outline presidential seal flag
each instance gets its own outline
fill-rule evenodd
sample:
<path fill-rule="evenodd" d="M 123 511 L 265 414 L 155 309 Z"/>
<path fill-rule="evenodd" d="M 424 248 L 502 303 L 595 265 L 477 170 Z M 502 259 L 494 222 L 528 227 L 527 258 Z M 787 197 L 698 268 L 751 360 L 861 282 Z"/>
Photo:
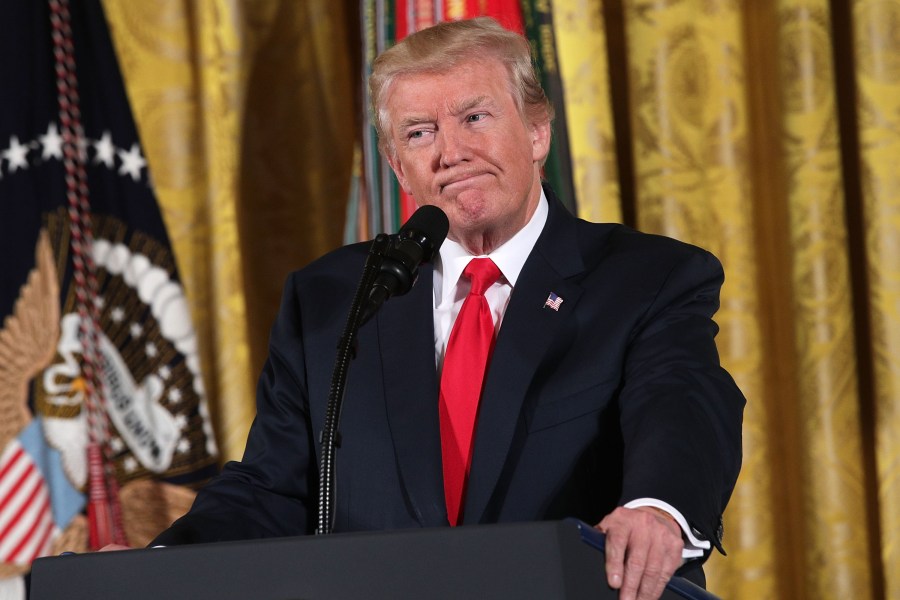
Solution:
<path fill-rule="evenodd" d="M 23 577 L 33 559 L 65 550 L 84 551 L 114 541 L 143 545 L 190 505 L 193 487 L 208 479 L 216 469 L 217 456 L 190 313 L 128 103 L 99 0 L 17 1 L 0 7 L 0 261 L 0 517 L 0 597 L 25 597 Z"/>

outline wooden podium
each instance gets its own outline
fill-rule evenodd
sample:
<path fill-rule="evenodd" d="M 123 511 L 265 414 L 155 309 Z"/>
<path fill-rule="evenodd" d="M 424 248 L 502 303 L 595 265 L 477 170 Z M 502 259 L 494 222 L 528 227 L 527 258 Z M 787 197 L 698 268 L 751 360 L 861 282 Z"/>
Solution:
<path fill-rule="evenodd" d="M 160 598 L 285 600 L 474 599 L 509 598 L 519 600 L 587 599 L 612 600 L 618 596 L 605 582 L 602 534 L 579 521 L 508 524 L 270 539 L 49 557 L 34 561 L 30 600 L 70 600 L 108 598 L 147 600 Z M 715 600 L 715 596 L 676 576 L 667 588 L 664 599 Z"/>

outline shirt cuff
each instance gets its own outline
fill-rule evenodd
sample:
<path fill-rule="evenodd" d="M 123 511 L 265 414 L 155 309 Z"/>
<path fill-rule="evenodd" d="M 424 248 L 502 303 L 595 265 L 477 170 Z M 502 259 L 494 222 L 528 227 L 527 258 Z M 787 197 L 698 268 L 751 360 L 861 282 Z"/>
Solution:
<path fill-rule="evenodd" d="M 712 547 L 710 541 L 701 539 L 695 536 L 683 515 L 679 511 L 669 504 L 663 501 L 652 498 L 639 498 L 626 503 L 623 507 L 631 509 L 643 506 L 647 506 L 659 509 L 671 515 L 682 529 L 684 542 L 684 548 L 682 554 L 684 560 L 702 557 L 705 550 L 708 550 Z"/>

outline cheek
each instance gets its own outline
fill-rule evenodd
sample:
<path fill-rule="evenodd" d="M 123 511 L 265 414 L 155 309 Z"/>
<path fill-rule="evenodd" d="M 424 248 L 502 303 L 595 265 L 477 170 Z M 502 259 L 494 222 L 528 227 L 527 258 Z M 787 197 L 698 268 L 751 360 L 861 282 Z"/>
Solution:
<path fill-rule="evenodd" d="M 422 174 L 413 167 L 407 167 L 403 173 L 404 175 L 403 182 L 406 192 L 416 195 L 421 195 L 424 190 L 422 189 L 423 183 L 423 179 Z"/>
<path fill-rule="evenodd" d="M 516 187 L 520 187 L 528 182 L 532 179 L 534 164 L 531 158 L 531 154 L 529 153 L 526 155 L 519 155 L 512 158 L 510 164 L 514 164 L 515 168 L 509 171 L 510 184 Z"/>
<path fill-rule="evenodd" d="M 517 178 L 530 171 L 534 162 L 533 151 L 530 141 L 525 139 L 520 136 L 517 143 L 512 147 L 507 147 L 505 152 L 497 158 L 506 166 L 512 169 L 511 174 Z"/>

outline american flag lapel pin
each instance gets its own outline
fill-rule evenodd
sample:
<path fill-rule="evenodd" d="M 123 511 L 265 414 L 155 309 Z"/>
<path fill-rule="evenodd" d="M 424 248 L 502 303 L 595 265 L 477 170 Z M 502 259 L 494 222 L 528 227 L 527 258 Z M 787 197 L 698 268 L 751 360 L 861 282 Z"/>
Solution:
<path fill-rule="evenodd" d="M 564 300 L 554 292 L 551 292 L 548 297 L 543 306 L 546 308 L 548 307 L 558 312 L 560 307 Z"/>

